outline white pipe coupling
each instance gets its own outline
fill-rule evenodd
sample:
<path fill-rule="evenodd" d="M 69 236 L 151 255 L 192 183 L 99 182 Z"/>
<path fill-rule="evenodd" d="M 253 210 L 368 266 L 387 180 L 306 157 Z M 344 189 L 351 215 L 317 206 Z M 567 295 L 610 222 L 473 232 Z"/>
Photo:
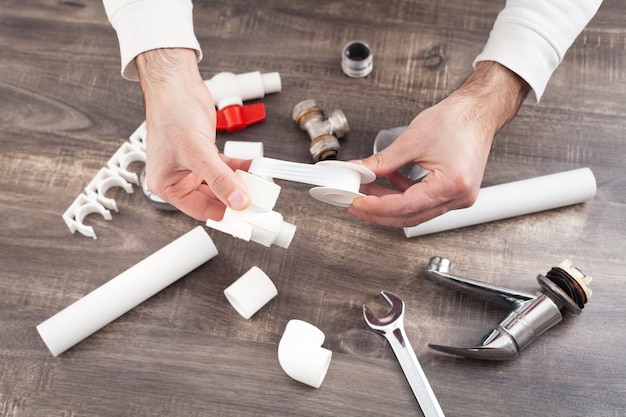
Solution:
<path fill-rule="evenodd" d="M 324 333 L 319 329 L 311 324 L 301 320 L 290 320 L 287 324 L 278 346 L 278 358 L 280 365 L 286 374 L 292 378 L 298 381 L 316 388 L 320 387 L 325 377 L 331 362 L 332 351 L 322 347 L 325 337 Z"/>
<path fill-rule="evenodd" d="M 249 319 L 266 304 L 278 294 L 277 288 L 269 277 L 258 266 L 253 266 L 244 274 L 227 288 L 224 291 L 225 296 L 234 309 L 245 319 Z"/>

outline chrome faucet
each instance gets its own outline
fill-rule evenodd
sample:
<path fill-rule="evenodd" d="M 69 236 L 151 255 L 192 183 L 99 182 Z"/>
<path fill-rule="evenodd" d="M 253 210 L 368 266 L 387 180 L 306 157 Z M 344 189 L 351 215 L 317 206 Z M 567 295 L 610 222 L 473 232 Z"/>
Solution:
<path fill-rule="evenodd" d="M 540 335 L 561 321 L 563 308 L 575 314 L 580 314 L 584 306 L 591 296 L 592 292 L 589 288 L 591 277 L 586 276 L 567 259 L 544 275 L 536 276 L 542 290 L 535 293 L 527 293 L 453 275 L 451 260 L 439 257 L 432 257 L 425 271 L 429 277 L 439 283 L 512 309 L 496 327 L 483 337 L 481 345 L 470 347 L 456 347 L 428 344 L 430 348 L 446 353 L 469 358 L 489 360 L 508 360 L 516 358 L 520 352 Z"/>

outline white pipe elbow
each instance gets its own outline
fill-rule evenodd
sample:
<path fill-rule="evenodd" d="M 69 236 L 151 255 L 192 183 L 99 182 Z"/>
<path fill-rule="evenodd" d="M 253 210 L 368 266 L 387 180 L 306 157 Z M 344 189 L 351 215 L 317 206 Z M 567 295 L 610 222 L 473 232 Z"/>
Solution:
<path fill-rule="evenodd" d="M 281 367 L 287 375 L 296 380 L 303 383 L 316 388 L 320 387 L 325 377 L 331 361 L 332 351 L 322 347 L 325 337 L 324 333 L 316 327 L 309 323 L 299 320 L 290 320 L 287 325 L 278 346 L 278 359 Z"/>

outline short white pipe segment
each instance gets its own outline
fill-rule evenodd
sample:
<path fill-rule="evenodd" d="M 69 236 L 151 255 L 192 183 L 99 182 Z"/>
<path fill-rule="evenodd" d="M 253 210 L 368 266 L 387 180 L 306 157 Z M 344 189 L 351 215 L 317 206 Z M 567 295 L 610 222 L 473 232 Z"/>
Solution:
<path fill-rule="evenodd" d="M 311 324 L 301 320 L 290 320 L 287 324 L 278 346 L 278 359 L 282 368 L 287 375 L 296 380 L 315 388 L 319 388 L 324 380 L 330 364 L 333 352 L 325 348 L 321 347 L 325 339 L 324 333 L 316 327 Z"/>
<path fill-rule="evenodd" d="M 53 355 L 57 356 L 127 312 L 218 254 L 217 249 L 209 235 L 202 227 L 198 226 L 125 271 L 37 326 L 40 336 Z"/>
<path fill-rule="evenodd" d="M 249 319 L 279 293 L 276 287 L 266 273 L 256 266 L 255 265 L 223 291 L 228 301 L 239 314 L 246 319 Z"/>
<path fill-rule="evenodd" d="M 256 142 L 234 141 L 226 141 L 224 145 L 223 155 L 233 158 L 246 159 L 252 159 L 256 157 L 263 157 L 264 151 L 263 142 Z"/>

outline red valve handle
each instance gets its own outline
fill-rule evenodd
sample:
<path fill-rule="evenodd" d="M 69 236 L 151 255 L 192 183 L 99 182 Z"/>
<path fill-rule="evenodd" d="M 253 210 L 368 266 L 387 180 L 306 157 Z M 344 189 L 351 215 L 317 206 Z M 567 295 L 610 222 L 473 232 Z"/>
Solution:
<path fill-rule="evenodd" d="M 265 107 L 263 103 L 254 103 L 256 104 L 244 105 L 233 105 L 217 111 L 217 124 L 216 129 L 230 133 L 238 132 L 244 129 L 248 126 L 263 121 L 265 118 Z"/>

